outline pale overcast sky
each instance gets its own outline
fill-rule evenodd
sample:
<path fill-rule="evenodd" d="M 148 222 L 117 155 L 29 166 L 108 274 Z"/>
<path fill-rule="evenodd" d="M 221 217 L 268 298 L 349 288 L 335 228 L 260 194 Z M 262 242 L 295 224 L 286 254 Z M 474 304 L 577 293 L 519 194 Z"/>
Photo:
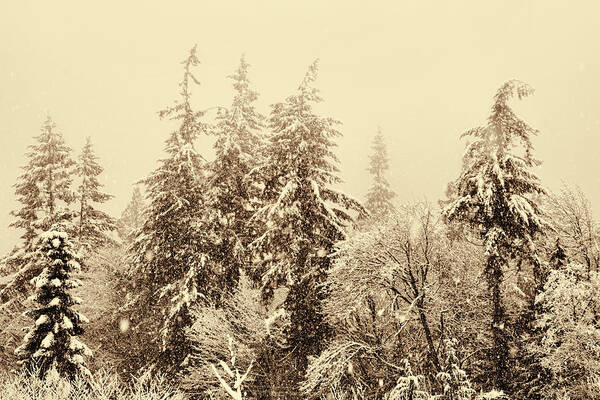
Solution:
<path fill-rule="evenodd" d="M 77 155 L 87 136 L 91 136 L 105 169 L 106 191 L 117 196 L 104 208 L 117 217 L 129 199 L 133 183 L 153 170 L 171 126 L 159 120 L 155 112 L 176 99 L 181 71 L 179 63 L 196 42 L 202 64 L 195 73 L 203 85 L 194 91 L 197 107 L 230 104 L 232 89 L 226 77 L 236 68 L 241 54 L 245 53 L 262 110 L 293 93 L 313 58 L 321 58 L 318 84 L 326 101 L 319 110 L 344 122 L 338 150 L 345 190 L 362 199 L 370 183 L 366 168 L 370 143 L 379 123 L 385 133 L 391 159 L 390 182 L 402 201 L 426 197 L 434 201 L 441 197 L 448 181 L 457 176 L 464 144 L 459 141 L 460 133 L 485 121 L 495 90 L 505 81 L 514 77 L 533 85 L 537 94 L 516 107 L 523 117 L 541 132 L 536 141 L 536 154 L 544 163 L 538 172 L 547 186 L 557 188 L 562 180 L 581 186 L 600 213 L 600 185 L 598 151 L 600 143 L 600 8 L 595 1 L 343 1 L 117 1 L 89 2 L 73 1 L 21 1 L 4 4 L 0 19 L 0 149 L 0 253 L 13 247 L 17 234 L 8 229 L 10 210 L 16 207 L 13 185 L 25 161 L 24 154 L 49 112 Z M 202 153 L 211 154 L 206 139 L 197 146 Z"/>

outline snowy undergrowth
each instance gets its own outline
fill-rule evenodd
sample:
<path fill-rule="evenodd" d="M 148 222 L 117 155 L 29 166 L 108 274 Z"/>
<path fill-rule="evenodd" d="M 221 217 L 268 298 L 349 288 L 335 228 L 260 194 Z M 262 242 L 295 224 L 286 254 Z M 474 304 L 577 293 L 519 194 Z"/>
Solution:
<path fill-rule="evenodd" d="M 35 373 L 8 374 L 0 375 L 0 399 L 5 400 L 95 400 L 183 400 L 188 399 L 182 393 L 170 387 L 164 379 L 159 378 L 151 379 L 141 378 L 136 380 L 130 385 L 126 385 L 120 381 L 116 374 L 105 371 L 99 371 L 94 375 L 90 385 L 80 379 L 71 383 L 51 374 L 44 380 L 37 378 Z"/>

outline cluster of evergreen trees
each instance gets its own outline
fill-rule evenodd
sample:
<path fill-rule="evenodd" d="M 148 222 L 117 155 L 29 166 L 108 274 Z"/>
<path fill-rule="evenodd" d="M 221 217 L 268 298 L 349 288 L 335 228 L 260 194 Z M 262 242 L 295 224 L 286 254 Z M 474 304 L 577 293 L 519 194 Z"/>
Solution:
<path fill-rule="evenodd" d="M 114 220 L 97 207 L 112 197 L 102 192 L 98 177 L 103 170 L 95 156 L 89 137 L 77 163 L 71 158 L 71 149 L 65 144 L 62 134 L 58 131 L 55 123 L 48 117 L 27 156 L 28 162 L 14 187 L 21 207 L 11 213 L 16 219 L 9 226 L 20 229 L 22 241 L 4 261 L 6 271 L 11 272 L 17 271 L 15 280 L 0 291 L 0 297 L 3 303 L 13 299 L 15 295 L 28 292 L 26 282 L 39 274 L 39 265 L 36 269 L 37 242 L 42 233 L 49 231 L 53 225 L 60 224 L 74 242 L 75 250 L 84 253 L 95 250 L 111 241 L 110 233 L 114 228 Z M 74 180 L 80 181 L 78 187 L 74 188 Z"/>
<path fill-rule="evenodd" d="M 586 360 L 600 354 L 596 313 L 584 308 L 571 315 L 566 310 L 578 301 L 596 302 L 587 293 L 599 290 L 597 229 L 586 202 L 567 192 L 555 197 L 544 190 L 534 172 L 532 137 L 537 132 L 514 114 L 508 101 L 529 96 L 534 91 L 521 81 L 508 81 L 497 92 L 487 124 L 464 133 L 469 140 L 459 178 L 450 184 L 441 211 L 428 204 L 396 206 L 388 180 L 389 161 L 381 128 L 374 138 L 368 171 L 374 179 L 364 205 L 336 188 L 341 181 L 334 149 L 340 122 L 316 113 L 314 106 L 322 100 L 315 86 L 318 62 L 311 63 L 297 90 L 263 116 L 254 106 L 258 96 L 248 80 L 248 64 L 243 57 L 231 77 L 234 93 L 230 107 L 219 107 L 215 120 L 193 107 L 192 96 L 199 83 L 193 71 L 199 63 L 194 46 L 184 61 L 178 101 L 158 114 L 178 123 L 165 142 L 165 155 L 154 172 L 138 183 L 145 185 L 145 200 L 138 186 L 118 222 L 97 208 L 112 197 L 102 192 L 98 177 L 103 172 L 88 140 L 76 163 L 53 122 L 48 118 L 28 156 L 29 161 L 14 188 L 22 207 L 13 213 L 15 227 L 23 232 L 21 244 L 4 260 L 6 271 L 14 273 L 12 282 L 0 290 L 3 312 L 23 311 L 35 321 L 17 352 L 22 364 L 43 376 L 53 369 L 64 377 L 91 376 L 83 357 L 92 353 L 78 338 L 87 319 L 73 307 L 82 301 L 70 292 L 82 284 L 71 275 L 104 247 L 121 249 L 120 272 L 115 274 L 114 291 L 125 290 L 107 320 L 120 322 L 120 350 L 128 352 L 122 370 L 165 374 L 192 394 L 207 398 L 457 399 L 498 398 L 540 399 L 563 392 L 580 399 L 600 384 L 600 369 L 583 360 L 572 360 L 577 383 L 567 385 L 560 355 L 576 351 L 576 338 L 562 328 L 584 323 L 589 345 Z M 201 135 L 213 136 L 215 158 L 209 162 L 195 147 Z M 34 309 L 23 300 L 33 290 Z"/>
<path fill-rule="evenodd" d="M 53 368 L 63 375 L 73 377 L 78 374 L 90 374 L 84 363 L 83 355 L 92 355 L 88 347 L 75 338 L 83 332 L 82 324 L 88 320 L 72 308 L 81 301 L 70 294 L 70 290 L 81 286 L 81 281 L 70 277 L 72 273 L 79 270 L 78 254 L 91 254 L 112 241 L 110 232 L 115 229 L 115 221 L 97 207 L 112 197 L 102 192 L 98 177 L 103 171 L 94 153 L 89 137 L 76 163 L 71 157 L 71 151 L 52 119 L 48 117 L 28 154 L 28 161 L 14 188 L 22 207 L 11 214 L 17 219 L 10 225 L 23 231 L 22 241 L 4 261 L 6 271 L 15 273 L 12 281 L 0 291 L 3 312 L 7 313 L 22 309 L 32 300 L 40 306 L 25 312 L 35 320 L 35 325 L 28 329 L 24 344 L 16 349 L 16 353 L 28 369 L 35 369 L 43 376 Z M 35 288 L 35 294 L 24 301 L 30 290 L 30 282 Z M 79 181 L 78 187 L 74 189 L 74 179 Z"/>

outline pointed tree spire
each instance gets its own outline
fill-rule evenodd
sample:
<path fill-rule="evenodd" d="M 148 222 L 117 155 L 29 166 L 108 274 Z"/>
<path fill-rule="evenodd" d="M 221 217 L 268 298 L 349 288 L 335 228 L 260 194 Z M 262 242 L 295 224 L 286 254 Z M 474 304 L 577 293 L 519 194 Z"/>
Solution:
<path fill-rule="evenodd" d="M 206 124 L 200 122 L 200 118 L 205 112 L 194 112 L 190 103 L 191 95 L 191 84 L 201 85 L 192 72 L 192 67 L 198 66 L 200 62 L 196 54 L 196 44 L 191 50 L 187 58 L 180 63 L 184 66 L 184 72 L 183 77 L 179 84 L 181 98 L 176 102 L 175 106 L 168 107 L 158 112 L 160 118 L 167 118 L 171 120 L 182 120 L 179 129 L 173 131 L 171 136 L 167 143 L 167 152 L 176 151 L 177 145 L 192 144 L 201 132 L 205 132 L 207 128 Z"/>
<path fill-rule="evenodd" d="M 71 157 L 71 150 L 65 143 L 62 135 L 51 118 L 48 116 L 42 127 L 40 135 L 35 137 L 36 144 L 29 146 L 30 150 L 27 154 L 28 164 L 21 169 L 25 170 L 14 186 L 19 201 L 22 205 L 21 209 L 10 212 L 16 219 L 10 226 L 24 230 L 23 238 L 25 247 L 40 232 L 49 228 L 52 223 L 69 218 L 68 206 L 74 201 L 74 195 L 71 189 L 73 167 L 75 163 Z"/>
<path fill-rule="evenodd" d="M 368 170 L 372 177 L 373 182 L 367 196 L 366 206 L 373 216 L 380 217 L 386 215 L 395 209 L 392 203 L 393 198 L 397 195 L 391 189 L 385 175 L 389 168 L 389 161 L 387 151 L 382 132 L 380 127 L 378 127 L 376 136 L 375 136 L 371 147 L 373 151 L 370 157 L 370 161 Z"/>
<path fill-rule="evenodd" d="M 97 177 L 104 171 L 98 162 L 98 158 L 94 153 L 92 146 L 91 139 L 88 137 L 85 145 L 79 158 L 79 162 L 77 166 L 77 174 L 81 180 L 77 195 L 79 202 L 78 212 L 76 212 L 77 220 L 75 229 L 79 249 L 88 252 L 92 251 L 113 241 L 108 235 L 109 232 L 114 231 L 116 227 L 114 219 L 104 212 L 95 208 L 100 204 L 104 203 L 114 197 L 101 191 L 102 186 Z"/>
<path fill-rule="evenodd" d="M 41 379 L 51 370 L 55 368 L 59 375 L 72 380 L 77 376 L 91 378 L 83 357 L 92 355 L 91 350 L 76 337 L 84 332 L 82 324 L 90 321 L 72 307 L 81 303 L 81 299 L 71 295 L 70 290 L 81 286 L 81 282 L 71 277 L 72 272 L 77 272 L 80 268 L 64 226 L 57 224 L 40 236 L 37 249 L 40 274 L 30 281 L 35 287 L 35 294 L 31 297 L 39 306 L 24 313 L 35 321 L 34 325 L 28 329 L 22 345 L 15 350 L 20 359 L 20 363 L 25 369 L 38 372 Z"/>

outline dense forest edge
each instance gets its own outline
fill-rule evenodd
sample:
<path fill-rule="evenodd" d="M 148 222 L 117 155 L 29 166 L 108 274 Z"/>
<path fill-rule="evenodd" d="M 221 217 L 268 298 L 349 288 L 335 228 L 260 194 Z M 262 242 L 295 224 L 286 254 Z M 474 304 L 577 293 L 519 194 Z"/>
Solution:
<path fill-rule="evenodd" d="M 183 63 L 178 99 L 157 114 L 177 127 L 165 139 L 164 153 L 155 170 L 134 185 L 129 203 L 118 219 L 101 210 L 113 196 L 103 191 L 101 164 L 90 137 L 76 159 L 52 118 L 48 116 L 26 154 L 26 162 L 13 188 L 20 207 L 11 212 L 13 228 L 22 236 L 0 263 L 0 399 L 274 399 L 381 400 L 600 399 L 600 230 L 584 192 L 567 184 L 553 193 L 537 178 L 533 140 L 539 133 L 512 110 L 511 103 L 534 95 L 534 89 L 524 82 L 509 79 L 492 96 L 488 121 L 461 134 L 466 145 L 459 174 L 447 187 L 445 199 L 400 204 L 386 177 L 390 169 L 384 130 L 375 126 L 368 168 L 372 182 L 363 202 L 340 190 L 341 178 L 335 147 L 343 129 L 340 121 L 315 111 L 322 99 L 317 88 L 318 60 L 310 64 L 296 91 L 263 113 L 254 104 L 258 97 L 249 80 L 249 65 L 243 56 L 230 76 L 234 95 L 230 106 L 196 110 L 191 97 L 203 93 L 193 69 L 200 63 L 194 46 Z M 195 148 L 197 140 L 206 135 L 214 140 L 214 159 L 209 160 Z"/>

